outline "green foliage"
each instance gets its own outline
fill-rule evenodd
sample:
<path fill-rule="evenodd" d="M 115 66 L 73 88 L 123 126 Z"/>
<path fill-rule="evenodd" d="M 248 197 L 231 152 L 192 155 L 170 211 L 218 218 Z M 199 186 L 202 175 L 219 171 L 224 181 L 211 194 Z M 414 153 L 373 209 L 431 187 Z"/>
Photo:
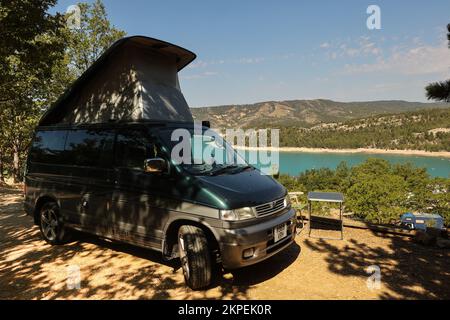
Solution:
<path fill-rule="evenodd" d="M 444 217 L 446 224 L 450 226 L 450 179 L 440 178 L 430 178 L 425 169 L 415 167 L 409 163 L 392 165 L 385 160 L 371 158 L 361 164 L 350 168 L 343 161 L 335 170 L 327 169 L 315 169 L 306 171 L 295 177 L 281 174 L 279 181 L 290 191 L 336 191 L 344 193 L 346 211 L 352 212 L 358 217 L 370 222 L 379 223 L 391 223 L 399 220 L 400 215 L 408 211 L 430 212 L 437 213 Z M 307 200 L 303 196 L 302 201 Z M 320 211 L 319 206 L 315 209 Z"/>
<path fill-rule="evenodd" d="M 1 134 L 0 149 L 3 158 L 10 161 L 10 170 L 13 174 L 15 181 L 19 180 L 21 173 L 21 161 L 27 148 L 33 128 L 40 112 L 40 105 L 45 96 L 47 81 L 51 78 L 55 62 L 63 57 L 65 46 L 65 39 L 61 31 L 63 27 L 63 18 L 60 14 L 52 15 L 47 13 L 48 9 L 55 4 L 56 0 L 43 0 L 39 1 L 23 0 L 9 0 L 0 2 L 0 28 L 1 32 L 0 43 L 0 126 Z M 3 155 L 4 150 L 11 152 L 11 157 Z"/>
<path fill-rule="evenodd" d="M 397 220 L 400 213 L 406 211 L 404 205 L 408 194 L 406 181 L 400 176 L 392 173 L 389 162 L 379 159 L 368 159 L 365 163 L 354 167 L 351 173 L 351 184 L 347 191 L 347 206 L 352 209 L 356 216 L 363 218 L 369 221 L 374 221 L 378 223 L 388 223 Z"/>
<path fill-rule="evenodd" d="M 392 167 L 392 171 L 393 175 L 401 177 L 405 182 L 408 193 L 405 201 L 405 205 L 411 208 L 416 208 L 416 210 L 426 210 L 429 205 L 429 202 L 432 197 L 433 185 L 425 168 L 415 168 L 412 164 L 408 163 L 401 165 L 397 164 Z"/>
<path fill-rule="evenodd" d="M 69 48 L 70 66 L 77 77 L 81 75 L 98 57 L 116 41 L 127 34 L 123 31 L 118 29 L 113 26 L 108 19 L 104 4 L 100 0 L 96 0 L 93 4 L 82 3 L 78 3 L 81 14 L 80 28 L 72 31 L 70 35 L 70 44 Z"/>
<path fill-rule="evenodd" d="M 108 20 L 105 8 L 100 0 L 91 5 L 80 3 L 81 19 L 81 28 L 72 30 L 66 26 L 65 16 L 58 14 L 52 15 L 48 13 L 49 9 L 56 4 L 56 0 L 0 0 L 0 28 L 2 36 L 0 38 L 0 170 L 13 176 L 15 181 L 20 181 L 24 161 L 33 131 L 41 115 L 69 86 L 81 74 L 115 41 L 126 34 L 113 27 Z"/>
<path fill-rule="evenodd" d="M 1 32 L 0 43 L 0 98 L 2 102 L 16 100 L 18 96 L 31 100 L 42 88 L 43 84 L 42 80 L 51 77 L 53 63 L 62 56 L 65 45 L 65 40 L 61 32 L 63 24 L 63 17 L 59 14 L 51 15 L 46 11 L 55 4 L 57 0 L 43 0 L 39 1 L 25 0 L 1 0 L 0 5 L 0 28 Z"/>
<path fill-rule="evenodd" d="M 446 225 L 450 227 L 450 179 L 440 178 L 436 178 L 429 182 L 429 185 L 431 189 L 430 196 L 428 203 L 429 207 L 433 208 L 434 212 L 438 213 L 444 217 Z"/>
<path fill-rule="evenodd" d="M 450 79 L 444 81 L 434 82 L 426 86 L 426 93 L 427 99 L 432 100 L 450 102 Z"/>
<path fill-rule="evenodd" d="M 279 182 L 283 185 L 289 190 L 294 191 L 302 191 L 302 192 L 306 191 L 306 189 L 303 184 L 299 181 L 298 177 L 294 177 L 289 175 L 283 174 L 281 174 L 278 179 Z"/>
<path fill-rule="evenodd" d="M 333 189 L 336 187 L 334 178 L 334 174 L 333 170 L 326 168 L 321 168 L 319 169 L 315 169 L 307 170 L 299 175 L 298 179 L 301 184 L 305 186 L 306 190 L 320 190 L 327 191 L 327 189 Z"/>

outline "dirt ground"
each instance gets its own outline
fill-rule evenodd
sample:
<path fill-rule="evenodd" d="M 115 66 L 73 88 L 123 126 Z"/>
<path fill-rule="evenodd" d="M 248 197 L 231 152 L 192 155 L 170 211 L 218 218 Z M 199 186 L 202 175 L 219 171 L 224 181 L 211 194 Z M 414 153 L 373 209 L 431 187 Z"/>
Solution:
<path fill-rule="evenodd" d="M 344 241 L 307 238 L 305 230 L 298 236 L 295 244 L 283 252 L 259 264 L 231 272 L 220 274 L 208 290 L 193 291 L 186 287 L 178 263 L 165 263 L 158 253 L 129 245 L 113 242 L 88 235 L 79 235 L 68 245 L 51 247 L 41 239 L 38 228 L 33 225 L 31 217 L 26 216 L 22 208 L 20 191 L 2 188 L 0 192 L 0 299 L 353 299 L 385 299 L 396 298 L 419 299 L 450 299 L 450 251 L 442 249 L 422 247 L 405 237 L 376 234 L 370 231 L 346 228 Z M 67 285 L 68 266 L 79 266 L 81 273 L 81 288 L 69 289 Z M 369 274 L 365 269 L 372 265 L 379 266 L 381 273 L 380 287 L 367 287 Z"/>

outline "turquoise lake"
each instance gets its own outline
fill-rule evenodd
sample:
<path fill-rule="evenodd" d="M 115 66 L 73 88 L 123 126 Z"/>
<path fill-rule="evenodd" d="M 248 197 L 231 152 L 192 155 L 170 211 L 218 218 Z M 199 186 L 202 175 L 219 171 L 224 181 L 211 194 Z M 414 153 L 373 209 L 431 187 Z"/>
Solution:
<path fill-rule="evenodd" d="M 295 175 L 308 169 L 316 169 L 324 167 L 334 169 L 342 161 L 346 161 L 349 166 L 353 166 L 361 163 L 370 158 L 379 158 L 387 160 L 392 163 L 407 163 L 409 162 L 418 167 L 425 167 L 431 177 L 450 177 L 450 158 L 418 156 L 375 154 L 353 153 L 318 153 L 296 152 L 279 152 L 280 169 L 280 173 L 285 174 Z M 248 159 L 249 155 L 247 150 L 244 157 Z"/>

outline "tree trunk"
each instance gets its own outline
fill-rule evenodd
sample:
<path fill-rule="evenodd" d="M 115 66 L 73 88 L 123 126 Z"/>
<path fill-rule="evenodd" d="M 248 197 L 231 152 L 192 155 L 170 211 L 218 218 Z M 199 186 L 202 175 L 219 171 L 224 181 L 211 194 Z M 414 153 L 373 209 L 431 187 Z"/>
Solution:
<path fill-rule="evenodd" d="M 4 151 L 0 150 L 0 182 L 4 182 L 5 181 L 4 178 L 3 172 L 4 168 L 3 159 L 3 152 Z"/>
<path fill-rule="evenodd" d="M 19 150 L 19 145 L 17 141 L 14 141 L 13 148 L 13 178 L 14 183 L 16 183 L 20 182 L 20 169 Z"/>

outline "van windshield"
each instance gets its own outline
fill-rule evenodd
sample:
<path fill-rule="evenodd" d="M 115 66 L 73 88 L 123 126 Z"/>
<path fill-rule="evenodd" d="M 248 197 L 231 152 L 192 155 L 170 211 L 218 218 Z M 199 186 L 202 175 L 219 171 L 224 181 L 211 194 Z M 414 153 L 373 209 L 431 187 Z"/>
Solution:
<path fill-rule="evenodd" d="M 161 130 L 160 135 L 165 145 L 168 149 L 172 163 L 181 167 L 191 173 L 197 175 L 208 175 L 231 174 L 237 173 L 249 169 L 253 168 L 246 163 L 244 158 L 238 153 L 217 133 L 209 128 L 208 130 L 184 128 Z"/>

